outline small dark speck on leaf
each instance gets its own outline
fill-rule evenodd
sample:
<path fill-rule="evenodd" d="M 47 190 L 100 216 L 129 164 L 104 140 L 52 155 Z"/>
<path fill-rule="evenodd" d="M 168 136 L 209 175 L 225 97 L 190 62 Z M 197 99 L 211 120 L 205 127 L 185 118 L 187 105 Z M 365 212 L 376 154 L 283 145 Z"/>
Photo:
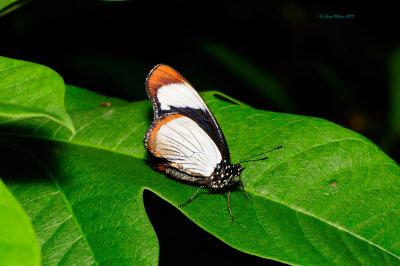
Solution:
<path fill-rule="evenodd" d="M 336 187 L 338 184 L 337 180 L 333 179 L 334 180 L 329 181 L 329 183 L 332 187 Z"/>
<path fill-rule="evenodd" d="M 99 106 L 102 107 L 110 107 L 111 105 L 111 103 L 109 102 L 105 103 L 100 103 Z"/>
<path fill-rule="evenodd" d="M 220 100 L 230 103 L 237 105 L 238 105 L 237 103 L 221 95 L 214 93 L 213 96 Z"/>

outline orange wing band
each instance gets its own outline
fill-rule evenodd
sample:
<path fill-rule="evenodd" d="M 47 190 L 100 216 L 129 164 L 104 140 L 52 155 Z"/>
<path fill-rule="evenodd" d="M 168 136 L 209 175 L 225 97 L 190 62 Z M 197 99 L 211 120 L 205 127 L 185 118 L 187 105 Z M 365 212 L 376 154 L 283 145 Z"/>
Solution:
<path fill-rule="evenodd" d="M 154 98 L 155 97 L 158 89 L 162 86 L 170 84 L 181 83 L 188 83 L 188 82 L 184 77 L 171 67 L 167 65 L 160 64 L 155 67 L 150 73 L 147 78 L 146 85 L 148 90 L 151 94 Z"/>
<path fill-rule="evenodd" d="M 157 134 L 161 127 L 162 126 L 167 124 L 171 121 L 180 117 L 183 117 L 183 115 L 179 114 L 175 114 L 164 117 L 163 119 L 157 121 L 151 130 L 148 142 L 148 146 L 149 148 L 155 156 L 159 158 L 163 158 L 162 154 L 161 154 L 157 151 L 156 142 L 156 138 Z"/>

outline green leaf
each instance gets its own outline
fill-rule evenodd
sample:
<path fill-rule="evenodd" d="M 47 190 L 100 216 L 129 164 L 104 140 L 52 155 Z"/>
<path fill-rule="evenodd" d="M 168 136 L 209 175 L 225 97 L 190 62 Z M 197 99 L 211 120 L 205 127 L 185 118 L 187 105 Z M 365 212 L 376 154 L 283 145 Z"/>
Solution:
<path fill-rule="evenodd" d="M 246 190 L 256 200 L 250 201 L 238 189 L 231 194 L 231 204 L 235 222 L 231 221 L 227 208 L 226 195 L 201 192 L 191 204 L 179 209 L 195 223 L 231 246 L 247 253 L 292 264 L 387 265 L 399 264 L 400 248 L 400 236 L 397 232 L 400 218 L 400 167 L 370 141 L 360 135 L 322 119 L 263 111 L 238 103 L 225 102 L 214 96 L 218 92 L 207 92 L 202 94 L 224 131 L 234 163 L 249 156 L 281 145 L 285 147 L 269 155 L 269 160 L 243 164 L 246 168 L 242 175 Z M 112 261 L 129 264 L 155 264 L 158 260 L 158 246 L 154 232 L 144 212 L 142 197 L 142 189 L 149 189 L 175 206 L 184 203 L 197 188 L 176 181 L 152 170 L 146 161 L 147 157 L 141 141 L 152 119 L 152 108 L 149 100 L 130 104 L 72 111 L 71 116 L 77 129 L 74 134 L 52 122 L 46 122 L 41 118 L 15 122 L 2 128 L 3 135 L 7 135 L 31 151 L 41 181 L 34 187 L 31 183 L 21 182 L 17 186 L 10 184 L 11 189 L 25 207 L 28 213 L 41 213 L 32 219 L 42 247 L 43 262 L 89 264 L 89 262 L 106 263 Z M 25 204 L 32 197 L 42 199 Z"/>
<path fill-rule="evenodd" d="M 0 261 L 0 265 L 40 265 L 40 250 L 32 224 L 27 215 L 21 206 L 6 187 L 0 179 Z M 1 141 L 0 141 L 0 147 L 5 144 Z M 4 169 L 2 165 L 3 170 L 0 172 L 4 173 Z M 1 149 L 0 153 L 2 153 L 4 149 Z"/>
<path fill-rule="evenodd" d="M 61 77 L 54 71 L 44 66 L 33 63 L 2 57 L 0 57 L 0 124 L 16 120 L 34 117 L 47 117 L 67 127 L 69 130 L 74 131 L 74 127 L 70 118 L 65 109 L 64 102 L 65 86 Z"/>
<path fill-rule="evenodd" d="M 32 0 L 1 0 L 0 3 L 0 17 L 5 15 L 17 9 L 27 3 L 31 1 Z"/>
<path fill-rule="evenodd" d="M 109 107 L 108 104 L 111 106 L 120 105 L 125 105 L 127 102 L 118 98 L 110 97 L 105 96 L 88 90 L 86 90 L 77 86 L 70 85 L 66 85 L 66 92 L 65 96 L 66 100 L 65 102 L 67 111 L 83 109 L 91 109 L 97 107 Z"/>
<path fill-rule="evenodd" d="M 2 0 L 0 3 L 0 11 L 7 7 L 8 6 L 14 3 L 15 2 L 19 1 L 17 0 Z"/>

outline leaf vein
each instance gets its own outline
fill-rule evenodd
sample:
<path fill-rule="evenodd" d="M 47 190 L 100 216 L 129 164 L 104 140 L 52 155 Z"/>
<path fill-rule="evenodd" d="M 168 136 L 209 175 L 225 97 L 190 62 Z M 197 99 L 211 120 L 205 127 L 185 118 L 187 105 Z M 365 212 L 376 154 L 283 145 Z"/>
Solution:
<path fill-rule="evenodd" d="M 296 217 L 299 227 L 301 230 L 304 236 L 312 247 L 313 247 L 316 252 L 321 255 L 321 256 L 325 261 L 330 262 L 327 258 L 314 244 L 310 239 L 308 235 L 304 230 L 301 222 L 299 216 L 299 212 L 297 211 L 295 211 Z"/>

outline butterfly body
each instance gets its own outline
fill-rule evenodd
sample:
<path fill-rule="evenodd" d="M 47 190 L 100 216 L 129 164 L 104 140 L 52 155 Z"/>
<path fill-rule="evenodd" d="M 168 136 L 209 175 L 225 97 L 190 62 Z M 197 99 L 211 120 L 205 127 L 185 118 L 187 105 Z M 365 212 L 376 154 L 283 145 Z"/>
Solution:
<path fill-rule="evenodd" d="M 238 182 L 238 180 L 234 178 L 241 176 L 240 175 L 244 168 L 242 168 L 240 164 L 230 164 L 224 160 L 219 164 L 218 164 L 213 173 L 207 181 L 209 181 L 206 183 L 208 189 L 214 191 L 225 190 Z"/>

